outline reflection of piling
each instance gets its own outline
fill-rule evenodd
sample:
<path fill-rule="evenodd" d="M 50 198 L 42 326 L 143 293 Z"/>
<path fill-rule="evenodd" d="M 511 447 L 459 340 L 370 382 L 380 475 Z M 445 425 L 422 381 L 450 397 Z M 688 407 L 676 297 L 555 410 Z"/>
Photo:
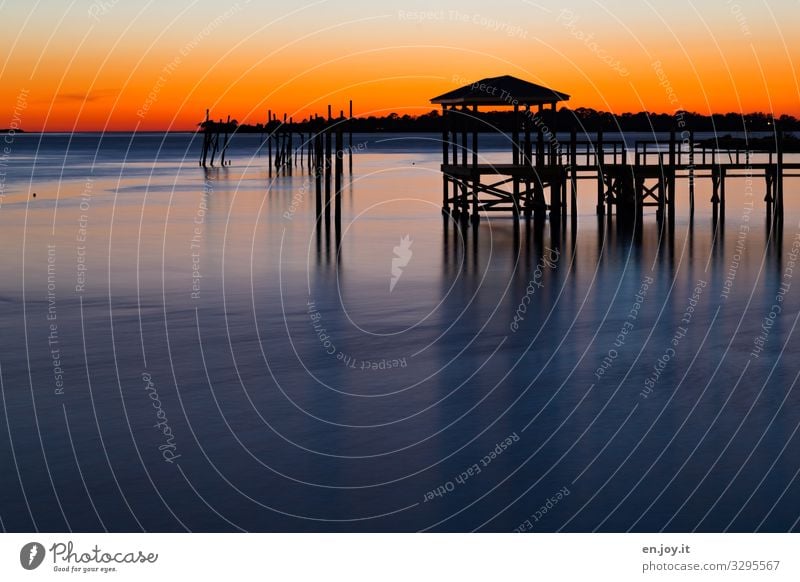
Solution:
<path fill-rule="evenodd" d="M 315 117 L 308 125 L 309 131 L 306 145 L 301 145 L 297 155 L 301 155 L 305 146 L 307 152 L 308 166 L 314 175 L 315 187 L 315 215 L 317 228 L 326 230 L 325 238 L 328 242 L 331 223 L 331 211 L 333 207 L 336 240 L 339 240 L 341 227 L 343 176 L 344 168 L 344 132 L 346 119 L 342 110 L 338 119 L 333 119 L 329 109 L 328 119 Z"/>
<path fill-rule="evenodd" d="M 318 229 L 322 210 L 322 181 L 323 177 L 322 154 L 323 150 L 322 141 L 322 135 L 319 131 L 314 134 L 314 164 L 315 186 L 315 205 L 317 224 Z"/>
<path fill-rule="evenodd" d="M 341 228 L 344 157 L 348 155 L 348 166 L 352 174 L 353 141 L 352 132 L 354 127 L 352 114 L 353 106 L 350 100 L 348 118 L 342 108 L 337 118 L 333 118 L 330 104 L 327 118 L 315 115 L 296 123 L 287 113 L 281 119 L 270 109 L 267 113 L 267 121 L 261 136 L 260 147 L 266 149 L 269 176 L 291 176 L 294 168 L 308 168 L 309 175 L 313 175 L 315 191 L 315 213 L 318 227 L 330 228 L 332 208 L 334 213 L 338 242 Z M 222 165 L 230 164 L 227 150 L 237 129 L 237 121 L 228 116 L 226 120 L 212 121 L 208 109 L 204 120 L 200 125 L 203 135 L 202 149 L 199 160 L 201 166 L 214 165 L 218 157 Z M 345 132 L 347 132 L 347 146 L 345 146 Z"/>
<path fill-rule="evenodd" d="M 341 223 L 341 196 L 342 184 L 343 162 L 344 151 L 343 150 L 343 131 L 341 119 L 344 120 L 343 112 L 340 112 L 340 122 L 335 124 L 335 151 L 334 186 L 335 208 L 335 217 L 337 228 Z"/>

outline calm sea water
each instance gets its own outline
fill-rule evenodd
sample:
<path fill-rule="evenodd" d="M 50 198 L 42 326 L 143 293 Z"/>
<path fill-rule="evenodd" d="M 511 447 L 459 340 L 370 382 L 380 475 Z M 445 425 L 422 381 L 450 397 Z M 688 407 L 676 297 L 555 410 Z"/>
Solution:
<path fill-rule="evenodd" d="M 768 531 L 797 529 L 800 459 L 798 391 L 800 272 L 795 265 L 800 215 L 797 179 L 786 179 L 787 215 L 781 231 L 766 229 L 763 179 L 729 181 L 725 220 L 712 222 L 709 179 L 698 182 L 696 214 L 689 220 L 686 182 L 678 183 L 678 217 L 672 233 L 647 212 L 639 238 L 595 217 L 592 183 L 580 184 L 580 215 L 575 223 L 521 226 L 518 234 L 505 216 L 483 221 L 475 232 L 442 218 L 439 146 L 435 136 L 357 136 L 352 175 L 345 175 L 341 229 L 315 229 L 313 180 L 299 167 L 292 176 L 269 177 L 256 135 L 234 139 L 228 168 L 198 168 L 199 143 L 188 135 L 17 135 L 3 164 L 0 216 L 0 525 L 8 531 L 181 531 L 185 530 L 346 531 Z M 487 158 L 500 161 L 502 140 L 495 137 Z"/>

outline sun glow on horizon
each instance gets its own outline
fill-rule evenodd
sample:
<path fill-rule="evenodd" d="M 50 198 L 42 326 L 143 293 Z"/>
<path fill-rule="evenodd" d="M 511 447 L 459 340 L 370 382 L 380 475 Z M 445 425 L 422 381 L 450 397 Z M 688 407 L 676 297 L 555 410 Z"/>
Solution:
<path fill-rule="evenodd" d="M 665 6 L 610 1 L 603 7 L 586 0 L 567 5 L 499 0 L 490 6 L 478 1 L 380 2 L 365 7 L 353 2 L 318 1 L 278 10 L 245 0 L 223 7 L 206 0 L 196 0 L 140 7 L 110 0 L 78 5 L 66 11 L 52 0 L 42 2 L 37 9 L 15 0 L 2 9 L 8 33 L 0 41 L 6 56 L 0 69 L 0 127 L 9 127 L 22 91 L 25 99 L 18 125 L 28 131 L 123 130 L 191 130 L 210 108 L 213 118 L 229 115 L 244 123 L 265 122 L 268 110 L 300 119 L 325 112 L 329 103 L 336 114 L 354 100 L 357 115 L 418 114 L 433 110 L 429 98 L 480 78 L 509 74 L 571 94 L 569 108 L 586 107 L 618 113 L 645 110 L 660 113 L 683 109 L 700 113 L 759 111 L 800 116 L 800 90 L 794 64 L 800 54 L 800 40 L 786 29 L 798 5 L 788 2 L 740 2 L 738 12 L 725 3 L 700 7 L 681 1 Z"/>

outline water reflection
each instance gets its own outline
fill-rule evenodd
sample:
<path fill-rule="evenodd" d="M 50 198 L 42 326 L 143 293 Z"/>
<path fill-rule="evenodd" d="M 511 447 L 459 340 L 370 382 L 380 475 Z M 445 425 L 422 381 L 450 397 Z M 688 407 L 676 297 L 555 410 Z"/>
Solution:
<path fill-rule="evenodd" d="M 176 530 L 176 520 L 153 500 L 153 489 L 180 503 L 173 511 L 195 529 L 227 529 L 218 514 L 250 530 L 417 530 L 447 519 L 440 528 L 511 530 L 563 485 L 571 495 L 537 524 L 543 530 L 726 528 L 792 528 L 791 496 L 782 496 L 799 467 L 800 441 L 788 438 L 798 423 L 793 384 L 800 360 L 793 324 L 800 307 L 796 288 L 788 291 L 759 358 L 749 356 L 780 291 L 795 229 L 753 212 L 745 246 L 740 248 L 740 215 L 716 213 L 698 203 L 693 217 L 679 212 L 673 224 L 647 213 L 639 224 L 594 215 L 594 192 L 579 192 L 580 216 L 526 221 L 496 215 L 473 228 L 441 215 L 439 154 L 358 155 L 353 178 L 344 181 L 339 213 L 323 181 L 299 172 L 265 181 L 265 168 L 228 166 L 174 178 L 183 145 L 163 173 L 127 166 L 96 186 L 90 213 L 89 280 L 82 298 L 72 294 L 81 183 L 64 185 L 57 217 L 42 195 L 35 203 L 4 205 L 0 217 L 4 244 L 0 349 L 5 401 L 15 450 L 19 450 L 21 481 L 38 484 L 51 468 L 73 528 L 96 529 L 77 467 L 82 468 L 92 491 L 113 479 L 99 444 L 98 418 L 124 490 L 147 529 Z M 70 388 L 64 398 L 54 397 L 46 297 L 48 243 L 58 247 L 57 303 L 59 339 Z M 143 350 L 180 450 L 181 479 L 161 460 L 151 401 L 141 388 Z M 520 439 L 474 479 L 431 503 L 423 496 L 462 473 L 514 432 Z M 53 491 L 29 489 L 41 529 L 65 529 Z M 20 490 L 10 488 L 0 506 L 6 528 L 32 529 Z M 201 256 L 201 300 L 192 300 L 192 238 L 200 202 L 205 203 Z M 413 250 L 392 287 L 394 248 L 407 236 Z M 669 347 L 676 350 L 645 399 L 642 390 Z M 695 309 L 678 347 L 672 343 L 689 305 Z M 220 475 L 253 499 L 278 511 L 244 503 Z M 213 492 L 216 514 L 194 498 L 197 491 Z M 103 517 L 124 506 L 111 495 L 98 510 Z M 152 490 L 142 491 L 143 467 L 154 470 Z M 728 210 L 745 206 L 731 189 Z M 46 441 L 30 430 L 34 413 Z M 725 499 L 706 518 L 710 499 Z M 697 300 L 691 295 L 701 279 L 706 286 Z"/>

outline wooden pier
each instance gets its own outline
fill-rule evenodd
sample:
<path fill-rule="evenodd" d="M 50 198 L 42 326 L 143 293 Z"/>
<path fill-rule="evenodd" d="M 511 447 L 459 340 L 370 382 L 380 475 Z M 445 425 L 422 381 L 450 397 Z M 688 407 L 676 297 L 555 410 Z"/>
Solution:
<path fill-rule="evenodd" d="M 268 158 L 269 176 L 273 177 L 273 169 L 276 174 L 291 175 L 294 169 L 305 169 L 315 178 L 315 207 L 318 226 L 324 220 L 326 228 L 330 226 L 331 212 L 332 208 L 338 237 L 341 223 L 341 197 L 343 181 L 345 154 L 349 159 L 349 171 L 352 175 L 352 136 L 351 123 L 353 112 L 352 101 L 349 101 L 349 118 L 342 109 L 337 117 L 332 116 L 332 107 L 328 105 L 326 118 L 318 115 L 296 124 L 291 117 L 284 115 L 282 123 L 268 111 L 268 122 L 265 127 L 266 133 L 262 149 L 266 149 Z M 344 145 L 344 136 L 346 132 L 348 136 L 348 146 Z"/>
<path fill-rule="evenodd" d="M 353 104 L 351 99 L 349 103 L 349 117 L 341 110 L 338 117 L 333 117 L 330 104 L 325 117 L 317 115 L 297 123 L 285 113 L 281 121 L 270 109 L 267 114 L 267 122 L 264 126 L 260 149 L 267 154 L 269 178 L 280 175 L 292 175 L 295 169 L 305 170 L 315 177 L 315 203 L 317 219 L 329 224 L 332 207 L 337 228 L 341 220 L 341 195 L 344 170 L 344 159 L 347 154 L 349 171 L 352 175 L 353 138 L 352 133 Z M 199 165 L 204 167 L 215 166 L 216 153 L 220 153 L 220 166 L 231 164 L 225 157 L 232 135 L 237 131 L 237 122 L 231 120 L 215 122 L 210 120 L 207 109 L 205 121 L 199 124 L 202 131 L 203 139 Z M 348 136 L 346 148 L 344 144 L 345 132 Z"/>
<path fill-rule="evenodd" d="M 206 114 L 205 121 L 199 124 L 203 133 L 203 143 L 199 163 L 203 167 L 214 166 L 217 153 L 219 152 L 220 156 L 220 165 L 224 166 L 230 163 L 230 159 L 226 161 L 226 155 L 230 140 L 231 135 L 236 132 L 237 124 L 236 120 L 231 121 L 230 114 L 225 122 L 220 119 L 217 123 L 209 118 L 209 110 L 206 110 Z"/>
<path fill-rule="evenodd" d="M 694 213 L 696 181 L 700 179 L 710 179 L 713 193 L 710 199 L 714 212 L 724 213 L 726 181 L 733 179 L 763 180 L 767 212 L 779 220 L 784 216 L 783 177 L 800 175 L 800 163 L 784 163 L 782 140 L 777 138 L 774 152 L 747 148 L 715 147 L 695 140 L 693 133 L 676 118 L 676 128 L 666 140 L 637 141 L 633 146 L 620 139 L 609 140 L 601 133 L 580 135 L 572 128 L 566 142 L 559 141 L 556 127 L 547 127 L 541 115 L 547 106 L 555 113 L 557 102 L 569 100 L 569 95 L 509 76 L 482 80 L 436 97 L 431 102 L 442 106 L 442 164 L 443 182 L 442 211 L 458 219 L 478 223 L 482 214 L 490 212 L 509 212 L 516 221 L 520 218 L 565 217 L 571 208 L 571 216 L 577 216 L 578 180 L 588 180 L 596 183 L 596 211 L 598 215 L 615 214 L 622 218 L 641 218 L 644 207 L 656 207 L 658 218 L 674 221 L 676 209 L 676 180 L 687 179 L 689 187 L 689 212 Z M 479 160 L 479 134 L 498 131 L 480 118 L 479 107 L 507 107 L 513 110 L 510 138 L 510 163 L 487 163 Z"/>

